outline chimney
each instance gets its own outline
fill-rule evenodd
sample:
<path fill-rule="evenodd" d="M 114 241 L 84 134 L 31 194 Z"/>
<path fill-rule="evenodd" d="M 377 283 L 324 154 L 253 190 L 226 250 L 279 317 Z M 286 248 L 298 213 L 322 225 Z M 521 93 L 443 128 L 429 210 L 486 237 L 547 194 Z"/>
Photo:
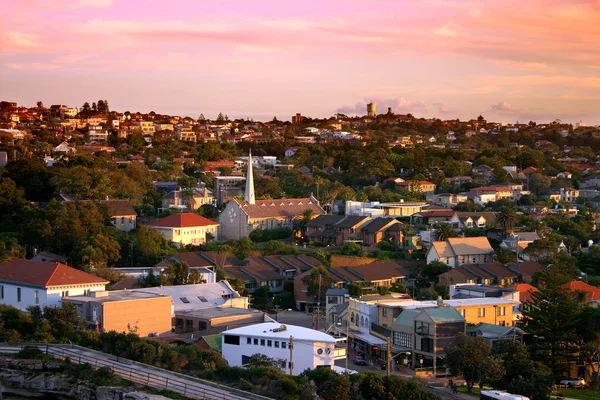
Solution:
<path fill-rule="evenodd" d="M 441 296 L 438 296 L 438 298 L 436 302 L 438 307 L 442 307 L 444 306 L 444 302 Z"/>

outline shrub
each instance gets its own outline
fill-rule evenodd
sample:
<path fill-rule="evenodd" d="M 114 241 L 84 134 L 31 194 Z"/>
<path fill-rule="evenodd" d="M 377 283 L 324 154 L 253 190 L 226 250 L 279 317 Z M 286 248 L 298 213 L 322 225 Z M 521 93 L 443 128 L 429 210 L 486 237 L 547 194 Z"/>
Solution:
<path fill-rule="evenodd" d="M 44 359 L 45 355 L 38 347 L 34 346 L 25 346 L 22 350 L 15 355 L 16 358 L 21 359 Z"/>

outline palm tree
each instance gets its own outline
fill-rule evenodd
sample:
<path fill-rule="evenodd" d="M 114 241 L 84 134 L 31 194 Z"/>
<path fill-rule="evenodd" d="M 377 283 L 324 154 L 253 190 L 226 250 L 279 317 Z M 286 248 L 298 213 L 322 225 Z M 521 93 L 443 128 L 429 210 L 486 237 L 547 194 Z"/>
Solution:
<path fill-rule="evenodd" d="M 496 215 L 496 219 L 499 224 L 503 227 L 505 236 L 509 233 L 512 233 L 512 230 L 517 220 L 517 214 L 515 208 L 509 205 L 501 207 Z"/>
<path fill-rule="evenodd" d="M 314 210 L 310 209 L 305 209 L 302 213 L 295 221 L 296 231 L 300 231 L 300 237 L 304 237 L 306 231 L 306 227 L 309 222 L 315 217 L 315 213 Z"/>
<path fill-rule="evenodd" d="M 435 241 L 446 241 L 448 238 L 453 237 L 457 237 L 458 233 L 452 228 L 451 224 L 447 223 L 444 222 L 444 223 L 437 224 L 434 230 L 433 236 Z"/>

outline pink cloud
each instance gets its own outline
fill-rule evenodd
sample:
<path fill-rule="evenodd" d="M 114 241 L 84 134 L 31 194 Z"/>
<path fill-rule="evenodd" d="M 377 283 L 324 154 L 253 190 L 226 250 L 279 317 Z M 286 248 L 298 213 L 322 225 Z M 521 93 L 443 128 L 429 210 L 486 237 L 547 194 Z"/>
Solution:
<path fill-rule="evenodd" d="M 368 97 L 352 106 L 348 105 L 345 105 L 337 109 L 337 112 L 350 115 L 367 115 L 367 103 L 374 103 L 376 106 L 376 110 L 379 114 L 387 112 L 388 106 L 395 113 L 410 113 L 416 111 L 423 111 L 427 108 L 420 102 L 411 101 L 403 97 L 386 99 L 375 97 Z"/>
<path fill-rule="evenodd" d="M 518 113 L 522 111 L 520 108 L 514 106 L 509 103 L 505 102 L 500 102 L 500 103 L 493 105 L 490 106 L 490 111 L 494 113 L 509 114 L 513 114 Z"/>

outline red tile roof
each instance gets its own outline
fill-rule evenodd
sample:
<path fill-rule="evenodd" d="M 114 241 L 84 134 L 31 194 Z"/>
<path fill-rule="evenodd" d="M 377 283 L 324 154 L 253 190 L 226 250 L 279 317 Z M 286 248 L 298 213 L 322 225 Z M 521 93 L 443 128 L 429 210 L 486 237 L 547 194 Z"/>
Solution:
<path fill-rule="evenodd" d="M 518 291 L 519 292 L 520 302 L 522 303 L 529 302 L 533 302 L 532 293 L 538 292 L 539 290 L 535 287 L 529 284 L 523 283 L 519 283 L 521 284 L 515 284 L 510 286 L 510 288 Z"/>
<path fill-rule="evenodd" d="M 592 286 L 582 281 L 572 281 L 562 285 L 572 291 L 578 291 L 583 292 L 588 294 L 589 296 L 588 300 L 600 300 L 600 288 Z"/>
<path fill-rule="evenodd" d="M 188 227 L 207 226 L 218 225 L 218 222 L 213 221 L 194 213 L 177 213 L 161 219 L 148 225 L 158 227 L 181 228 Z"/>
<path fill-rule="evenodd" d="M 55 286 L 76 285 L 98 283 L 108 284 L 110 282 L 99 277 L 57 262 L 46 262 L 18 259 L 0 265 L 0 281 L 13 282 L 42 287 L 46 288 Z"/>

